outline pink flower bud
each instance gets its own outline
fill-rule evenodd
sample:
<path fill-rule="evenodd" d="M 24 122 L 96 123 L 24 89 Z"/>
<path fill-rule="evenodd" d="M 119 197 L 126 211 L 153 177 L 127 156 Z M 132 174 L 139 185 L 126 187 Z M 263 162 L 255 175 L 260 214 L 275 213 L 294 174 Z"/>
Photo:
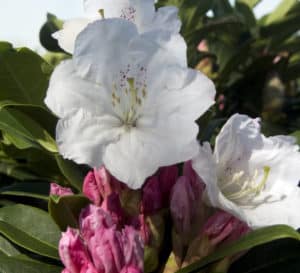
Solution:
<path fill-rule="evenodd" d="M 72 273 L 79 273 L 83 272 L 81 268 L 87 267 L 88 263 L 92 267 L 91 263 L 89 259 L 87 251 L 81 239 L 78 231 L 70 228 L 68 228 L 66 232 L 62 234 L 59 244 L 59 254 L 62 261 L 66 268 L 65 271 Z"/>
<path fill-rule="evenodd" d="M 205 188 L 205 184 L 203 182 L 192 167 L 192 161 L 188 161 L 184 163 L 183 170 L 183 176 L 184 176 L 188 177 L 193 188 L 194 194 L 196 196 L 197 196 L 201 197 Z"/>
<path fill-rule="evenodd" d="M 147 181 L 142 191 L 142 209 L 143 213 L 145 213 L 150 214 L 162 208 L 162 194 L 160 186 L 160 182 L 157 176 L 151 176 Z"/>
<path fill-rule="evenodd" d="M 90 241 L 91 237 L 93 237 L 98 229 L 107 228 L 109 228 L 117 224 L 113 219 L 110 214 L 110 213 L 106 211 L 99 207 L 93 205 L 89 205 L 89 206 L 82 210 L 81 214 L 80 215 L 79 221 L 82 237 L 88 242 Z"/>
<path fill-rule="evenodd" d="M 159 172 L 158 174 L 161 187 L 161 191 L 162 193 L 164 206 L 168 206 L 169 204 L 170 197 L 170 193 L 172 189 L 175 184 L 178 177 L 178 167 L 175 165 L 171 166 L 165 167 L 160 168 Z"/>
<path fill-rule="evenodd" d="M 184 176 L 178 177 L 178 179 L 172 191 L 171 196 L 170 208 L 173 221 L 176 232 L 183 236 L 187 235 L 190 231 L 194 220 L 193 217 L 193 213 L 195 209 L 195 205 L 194 205 L 196 198 L 195 194 L 194 194 L 192 186 L 189 179 Z"/>
<path fill-rule="evenodd" d="M 50 186 L 50 195 L 56 195 L 61 196 L 72 195 L 74 194 L 70 188 L 64 187 L 61 186 L 55 183 L 51 183 Z"/>
<path fill-rule="evenodd" d="M 203 233 L 209 238 L 212 245 L 217 245 L 225 240 L 228 242 L 233 241 L 237 239 L 250 230 L 248 226 L 244 223 L 230 214 L 226 212 L 222 211 L 218 211 L 208 219 L 203 228 Z"/>
<path fill-rule="evenodd" d="M 83 184 L 83 193 L 96 205 L 100 205 L 103 199 L 107 196 L 112 193 L 112 189 L 110 183 L 111 177 L 110 179 L 110 175 L 103 166 L 99 169 L 93 169 L 95 170 L 89 172 L 85 178 Z"/>
<path fill-rule="evenodd" d="M 122 224 L 124 221 L 124 214 L 123 210 L 121 206 L 119 195 L 117 193 L 113 193 L 108 196 L 108 197 L 104 199 L 102 203 L 101 208 L 106 211 L 109 212 L 115 223 Z"/>
<path fill-rule="evenodd" d="M 123 268 L 120 273 L 141 273 L 144 272 L 139 269 L 135 267 L 131 266 L 127 266 Z"/>
<path fill-rule="evenodd" d="M 143 256 L 144 258 L 144 245 L 142 241 L 142 239 L 138 231 L 137 231 L 133 228 L 130 226 L 125 226 L 125 227 L 122 231 L 122 235 L 123 251 L 125 260 L 125 264 L 128 265 L 134 266 L 142 270 L 143 269 L 144 261 Z"/>
<path fill-rule="evenodd" d="M 157 175 L 150 177 L 145 184 L 142 191 L 142 212 L 147 214 L 151 214 L 169 205 L 170 195 L 171 190 L 175 183 L 178 176 L 178 168 L 174 165 L 175 166 L 164 167 L 159 169 Z"/>

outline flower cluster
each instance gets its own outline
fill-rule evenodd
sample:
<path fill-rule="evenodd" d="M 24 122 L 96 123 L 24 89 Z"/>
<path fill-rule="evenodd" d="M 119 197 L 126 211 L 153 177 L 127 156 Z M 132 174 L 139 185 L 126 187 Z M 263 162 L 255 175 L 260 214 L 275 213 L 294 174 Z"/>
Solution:
<path fill-rule="evenodd" d="M 298 185 L 300 174 L 300 154 L 293 138 L 285 136 L 266 137 L 261 133 L 260 120 L 237 114 L 229 118 L 216 138 L 213 152 L 209 143 L 199 144 L 197 140 L 199 129 L 196 122 L 215 102 L 215 87 L 211 80 L 198 71 L 187 67 L 186 44 L 179 32 L 181 24 L 176 7 L 166 7 L 155 10 L 154 0 L 85 0 L 84 4 L 89 18 L 67 21 L 59 32 L 54 34 L 62 48 L 73 55 L 71 59 L 61 63 L 52 74 L 45 103 L 59 118 L 56 130 L 57 145 L 63 157 L 94 168 L 86 177 L 83 184 L 83 194 L 93 202 L 80 213 L 78 230 L 69 228 L 63 233 L 59 248 L 61 259 L 65 266 L 64 273 L 133 273 L 143 272 L 145 263 L 148 273 L 153 271 L 159 266 L 159 253 L 164 249 L 164 239 L 171 222 L 172 252 L 166 263 L 166 268 L 172 272 L 211 253 L 218 246 L 237 239 L 253 229 L 282 223 L 299 229 L 300 215 L 297 210 L 300 204 L 300 189 Z M 62 195 L 73 194 L 70 190 L 52 185 L 51 194 Z M 179 167 L 175 164 L 184 163 Z"/>

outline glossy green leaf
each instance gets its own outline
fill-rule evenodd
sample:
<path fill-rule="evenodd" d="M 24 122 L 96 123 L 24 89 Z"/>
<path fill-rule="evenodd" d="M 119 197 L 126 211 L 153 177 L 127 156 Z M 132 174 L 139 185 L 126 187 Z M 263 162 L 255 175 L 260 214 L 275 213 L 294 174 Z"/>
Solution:
<path fill-rule="evenodd" d="M 3 254 L 7 255 L 8 256 L 15 256 L 20 255 L 20 253 L 15 247 L 12 243 L 2 236 L 0 234 L 0 255 Z"/>
<path fill-rule="evenodd" d="M 34 180 L 39 179 L 39 178 L 24 166 L 21 165 L 23 164 L 6 162 L 2 160 L 1 162 L 0 160 L 0 173 L 4 174 L 11 177 L 21 180 Z"/>
<path fill-rule="evenodd" d="M 40 125 L 29 117 L 18 110 L 10 108 L 2 108 L 0 111 L 0 129 L 6 132 L 10 137 L 10 141 L 17 145 L 17 141 L 23 140 L 23 142 L 27 141 L 29 145 L 31 142 L 33 147 L 38 147 L 40 145 L 47 150 L 51 152 L 57 152 L 56 144 L 54 140 L 47 131 L 43 129 Z"/>
<path fill-rule="evenodd" d="M 81 167 L 73 162 L 69 160 L 64 159 L 59 155 L 56 156 L 57 163 L 60 169 L 63 174 L 67 179 L 71 185 L 77 189 L 79 191 L 81 191 L 84 178 L 86 174 L 87 173 L 82 172 Z"/>
<path fill-rule="evenodd" d="M 296 272 L 298 271 L 293 271 L 295 264 L 297 264 L 299 269 L 300 263 L 300 242 L 295 240 L 283 239 L 284 240 L 279 240 L 260 246 L 254 248 L 249 251 L 244 255 L 234 262 L 229 271 L 229 273 L 268 273 L 266 272 L 275 273 L 273 272 L 279 273 Z"/>
<path fill-rule="evenodd" d="M 0 188 L 0 194 L 2 195 L 19 196 L 30 197 L 39 199 L 46 200 L 48 201 L 49 195 L 50 186 L 49 183 L 29 182 L 18 182 L 6 187 Z"/>
<path fill-rule="evenodd" d="M 6 51 L 0 55 L 0 100 L 11 100 L 17 102 L 38 105 L 44 106 L 43 102 L 48 84 L 48 80 L 52 69 L 41 57 L 32 51 L 26 48 L 22 48 L 18 50 L 10 50 Z"/>
<path fill-rule="evenodd" d="M 179 273 L 186 273 L 197 272 L 210 264 L 219 260 L 225 257 L 231 256 L 243 251 L 247 250 L 253 247 L 260 245 L 279 239 L 287 238 L 291 238 L 300 241 L 300 234 L 296 231 L 290 227 L 282 225 L 277 225 L 264 228 L 254 231 L 244 236 L 238 240 L 221 248 L 217 250 L 212 254 L 206 257 L 201 260 L 190 265 L 176 272 Z"/>
<path fill-rule="evenodd" d="M 85 196 L 81 195 L 69 195 L 67 196 L 60 196 L 62 197 L 55 196 L 51 196 L 49 200 L 48 207 L 49 212 L 51 216 L 58 225 L 63 231 L 69 226 L 74 228 L 78 228 L 78 223 L 79 215 L 82 209 L 87 206 L 90 202 Z"/>
<path fill-rule="evenodd" d="M 63 269 L 60 267 L 44 263 L 30 259 L 26 259 L 22 256 L 10 257 L 3 254 L 0 254 L 0 272 L 7 273 L 60 273 Z"/>
<path fill-rule="evenodd" d="M 50 217 L 48 213 L 39 209 L 29 206 L 19 204 L 0 208 L 0 233 L 16 244 L 26 249 L 43 256 L 59 259 L 57 249 L 60 236 L 60 230 Z"/>

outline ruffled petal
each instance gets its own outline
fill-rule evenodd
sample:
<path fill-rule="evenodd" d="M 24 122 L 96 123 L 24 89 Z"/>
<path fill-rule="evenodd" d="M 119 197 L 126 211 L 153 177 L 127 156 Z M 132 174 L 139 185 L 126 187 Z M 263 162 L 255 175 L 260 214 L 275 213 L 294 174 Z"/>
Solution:
<path fill-rule="evenodd" d="M 130 40 L 137 35 L 137 30 L 134 24 L 122 19 L 108 19 L 104 20 L 98 20 L 88 25 L 78 36 L 75 43 L 74 61 L 78 72 L 81 76 L 99 84 L 111 84 L 114 77 L 119 74 L 121 68 L 128 64 L 128 45 Z"/>
<path fill-rule="evenodd" d="M 102 158 L 107 145 L 114 142 L 118 141 L 123 129 L 120 126 L 120 120 L 114 116 L 104 115 L 100 117 L 94 116 L 90 113 L 81 109 L 67 117 L 59 120 L 56 130 L 56 139 L 59 151 L 63 156 L 65 158 L 73 160 L 79 164 L 87 164 L 93 167 L 100 167 L 103 163 Z"/>
<path fill-rule="evenodd" d="M 81 19 L 76 19 L 65 21 L 62 29 L 58 31 L 53 34 L 53 37 L 58 40 L 58 43 L 61 48 L 65 51 L 71 54 L 73 54 L 75 43 L 76 38 L 81 31 L 92 21 L 89 19 L 79 18 Z"/>
<path fill-rule="evenodd" d="M 54 71 L 51 77 L 45 100 L 45 103 L 53 113 L 62 118 L 81 108 L 86 108 L 91 112 L 96 114 L 111 112 L 111 104 L 107 98 L 107 94 L 101 86 L 94 84 L 81 78 L 77 73 L 72 60 L 67 60 L 58 65 Z"/>
<path fill-rule="evenodd" d="M 156 128 L 133 128 L 121 137 L 121 140 L 108 146 L 104 155 L 104 163 L 107 168 L 113 175 L 133 189 L 137 189 L 141 187 L 145 181 L 145 179 L 151 175 L 160 167 L 170 165 L 191 159 L 194 155 L 198 144 L 195 139 L 190 140 L 197 130 L 196 126 L 188 129 L 193 131 L 182 131 L 173 122 L 166 121 L 167 128 L 164 131 Z"/>

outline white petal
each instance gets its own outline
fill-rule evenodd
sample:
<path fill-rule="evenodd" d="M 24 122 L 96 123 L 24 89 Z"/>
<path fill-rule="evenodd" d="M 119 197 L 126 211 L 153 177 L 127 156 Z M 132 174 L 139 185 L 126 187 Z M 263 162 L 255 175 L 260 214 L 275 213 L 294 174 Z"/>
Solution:
<path fill-rule="evenodd" d="M 223 127 L 216 139 L 215 151 L 215 155 L 218 162 L 222 163 L 223 162 L 237 164 L 237 161 L 243 162 L 247 162 L 251 154 L 254 149 L 259 149 L 263 147 L 263 141 L 262 136 L 260 132 L 260 125 L 258 119 L 252 119 L 245 115 L 235 114 L 229 119 Z"/>
<path fill-rule="evenodd" d="M 247 223 L 251 228 L 255 229 L 267 226 L 276 225 L 281 224 L 288 225 L 296 229 L 300 228 L 300 215 L 299 211 L 300 205 L 300 188 L 295 187 L 293 193 L 282 200 L 277 202 L 266 202 L 258 206 L 254 209 L 245 209 L 244 212 L 245 216 L 243 220 L 247 222 Z"/>
<path fill-rule="evenodd" d="M 65 21 L 62 29 L 58 31 L 53 34 L 53 37 L 58 40 L 58 43 L 61 48 L 65 51 L 71 54 L 73 54 L 75 42 L 76 38 L 81 31 L 92 21 L 88 19 L 80 18 L 82 19 L 76 19 Z"/>
<path fill-rule="evenodd" d="M 199 151 L 196 157 L 193 158 L 192 163 L 193 168 L 201 179 L 206 184 L 205 193 L 205 197 L 207 204 L 213 206 L 211 207 L 219 208 L 230 213 L 239 218 L 244 218 L 244 213 L 240 208 L 225 197 L 220 190 L 218 185 L 217 170 L 217 164 L 213 156 L 210 145 L 207 141 L 201 146 L 199 147 Z"/>
<path fill-rule="evenodd" d="M 214 85 L 212 81 L 200 72 L 192 69 L 189 69 L 178 67 L 169 67 L 165 76 L 163 73 L 160 78 L 164 85 L 164 89 L 160 91 L 161 95 L 157 95 L 157 89 L 152 88 L 151 84 L 149 84 L 149 96 L 154 95 L 156 97 L 152 99 L 148 99 L 153 103 L 148 106 L 154 111 L 156 106 L 157 111 L 166 116 L 176 113 L 185 117 L 186 120 L 195 121 L 215 103 L 214 97 L 216 93 Z M 156 100 L 154 104 L 154 99 Z"/>
<path fill-rule="evenodd" d="M 79 164 L 87 164 L 93 167 L 98 167 L 103 164 L 102 157 L 103 159 L 103 154 L 107 145 L 118 140 L 122 131 L 119 119 L 112 116 L 104 116 L 98 117 L 93 115 L 88 112 L 81 109 L 75 113 L 63 119 L 59 120 L 56 130 L 56 140 L 58 145 L 59 151 L 63 156 L 65 158 L 73 160 Z"/>
<path fill-rule="evenodd" d="M 175 129 L 175 124 L 173 124 L 174 130 L 169 130 L 161 131 L 156 129 L 144 128 L 133 128 L 121 137 L 120 141 L 109 145 L 106 150 L 104 156 L 104 163 L 107 169 L 116 177 L 133 189 L 137 189 L 141 187 L 145 181 L 145 179 L 151 175 L 160 167 L 170 165 L 191 159 L 195 154 L 197 143 L 195 139 L 191 140 L 189 143 L 185 142 L 190 140 L 190 133 L 194 136 L 194 132 L 187 132 L 184 136 L 171 135 L 175 130 L 178 135 L 178 129 Z M 187 134 L 188 139 L 184 138 Z"/>
<path fill-rule="evenodd" d="M 249 164 L 253 169 L 259 167 L 267 166 L 271 168 L 268 176 L 267 185 L 265 191 L 274 195 L 279 196 L 286 194 L 290 194 L 297 186 L 300 179 L 300 159 L 299 146 L 295 144 L 295 139 L 291 137 L 283 136 L 276 136 L 274 137 L 264 138 L 264 145 L 261 149 L 254 151 L 250 159 Z"/>
<path fill-rule="evenodd" d="M 99 12 L 100 8 L 104 10 L 104 18 L 122 18 L 130 21 L 136 24 L 137 27 L 140 32 L 144 32 L 145 26 L 151 25 L 154 15 L 155 11 L 154 4 L 154 0 L 114 0 L 112 3 L 112 0 L 85 0 L 84 4 L 86 12 L 91 16 L 96 16 Z"/>
<path fill-rule="evenodd" d="M 72 60 L 67 60 L 58 65 L 51 76 L 51 77 L 45 100 L 45 104 L 59 117 L 64 117 L 80 108 L 85 108 L 93 113 L 110 112 L 110 103 L 106 97 L 106 92 L 100 86 L 84 80 L 79 76 L 77 74 Z"/>
<path fill-rule="evenodd" d="M 79 74 L 83 77 L 87 78 L 97 83 L 102 83 L 110 84 L 112 81 L 112 77 L 119 73 L 120 69 L 128 63 L 127 59 L 128 45 L 129 41 L 137 34 L 137 30 L 134 24 L 122 19 L 108 19 L 104 20 L 98 20 L 88 25 L 78 36 L 75 44 L 74 61 Z"/>
<path fill-rule="evenodd" d="M 167 30 L 173 33 L 177 33 L 179 32 L 181 27 L 181 23 L 180 19 L 178 15 L 178 8 L 170 6 L 165 6 L 167 7 L 162 7 L 157 10 L 153 19 L 152 23 L 148 26 L 149 30 L 152 29 L 162 29 Z"/>

